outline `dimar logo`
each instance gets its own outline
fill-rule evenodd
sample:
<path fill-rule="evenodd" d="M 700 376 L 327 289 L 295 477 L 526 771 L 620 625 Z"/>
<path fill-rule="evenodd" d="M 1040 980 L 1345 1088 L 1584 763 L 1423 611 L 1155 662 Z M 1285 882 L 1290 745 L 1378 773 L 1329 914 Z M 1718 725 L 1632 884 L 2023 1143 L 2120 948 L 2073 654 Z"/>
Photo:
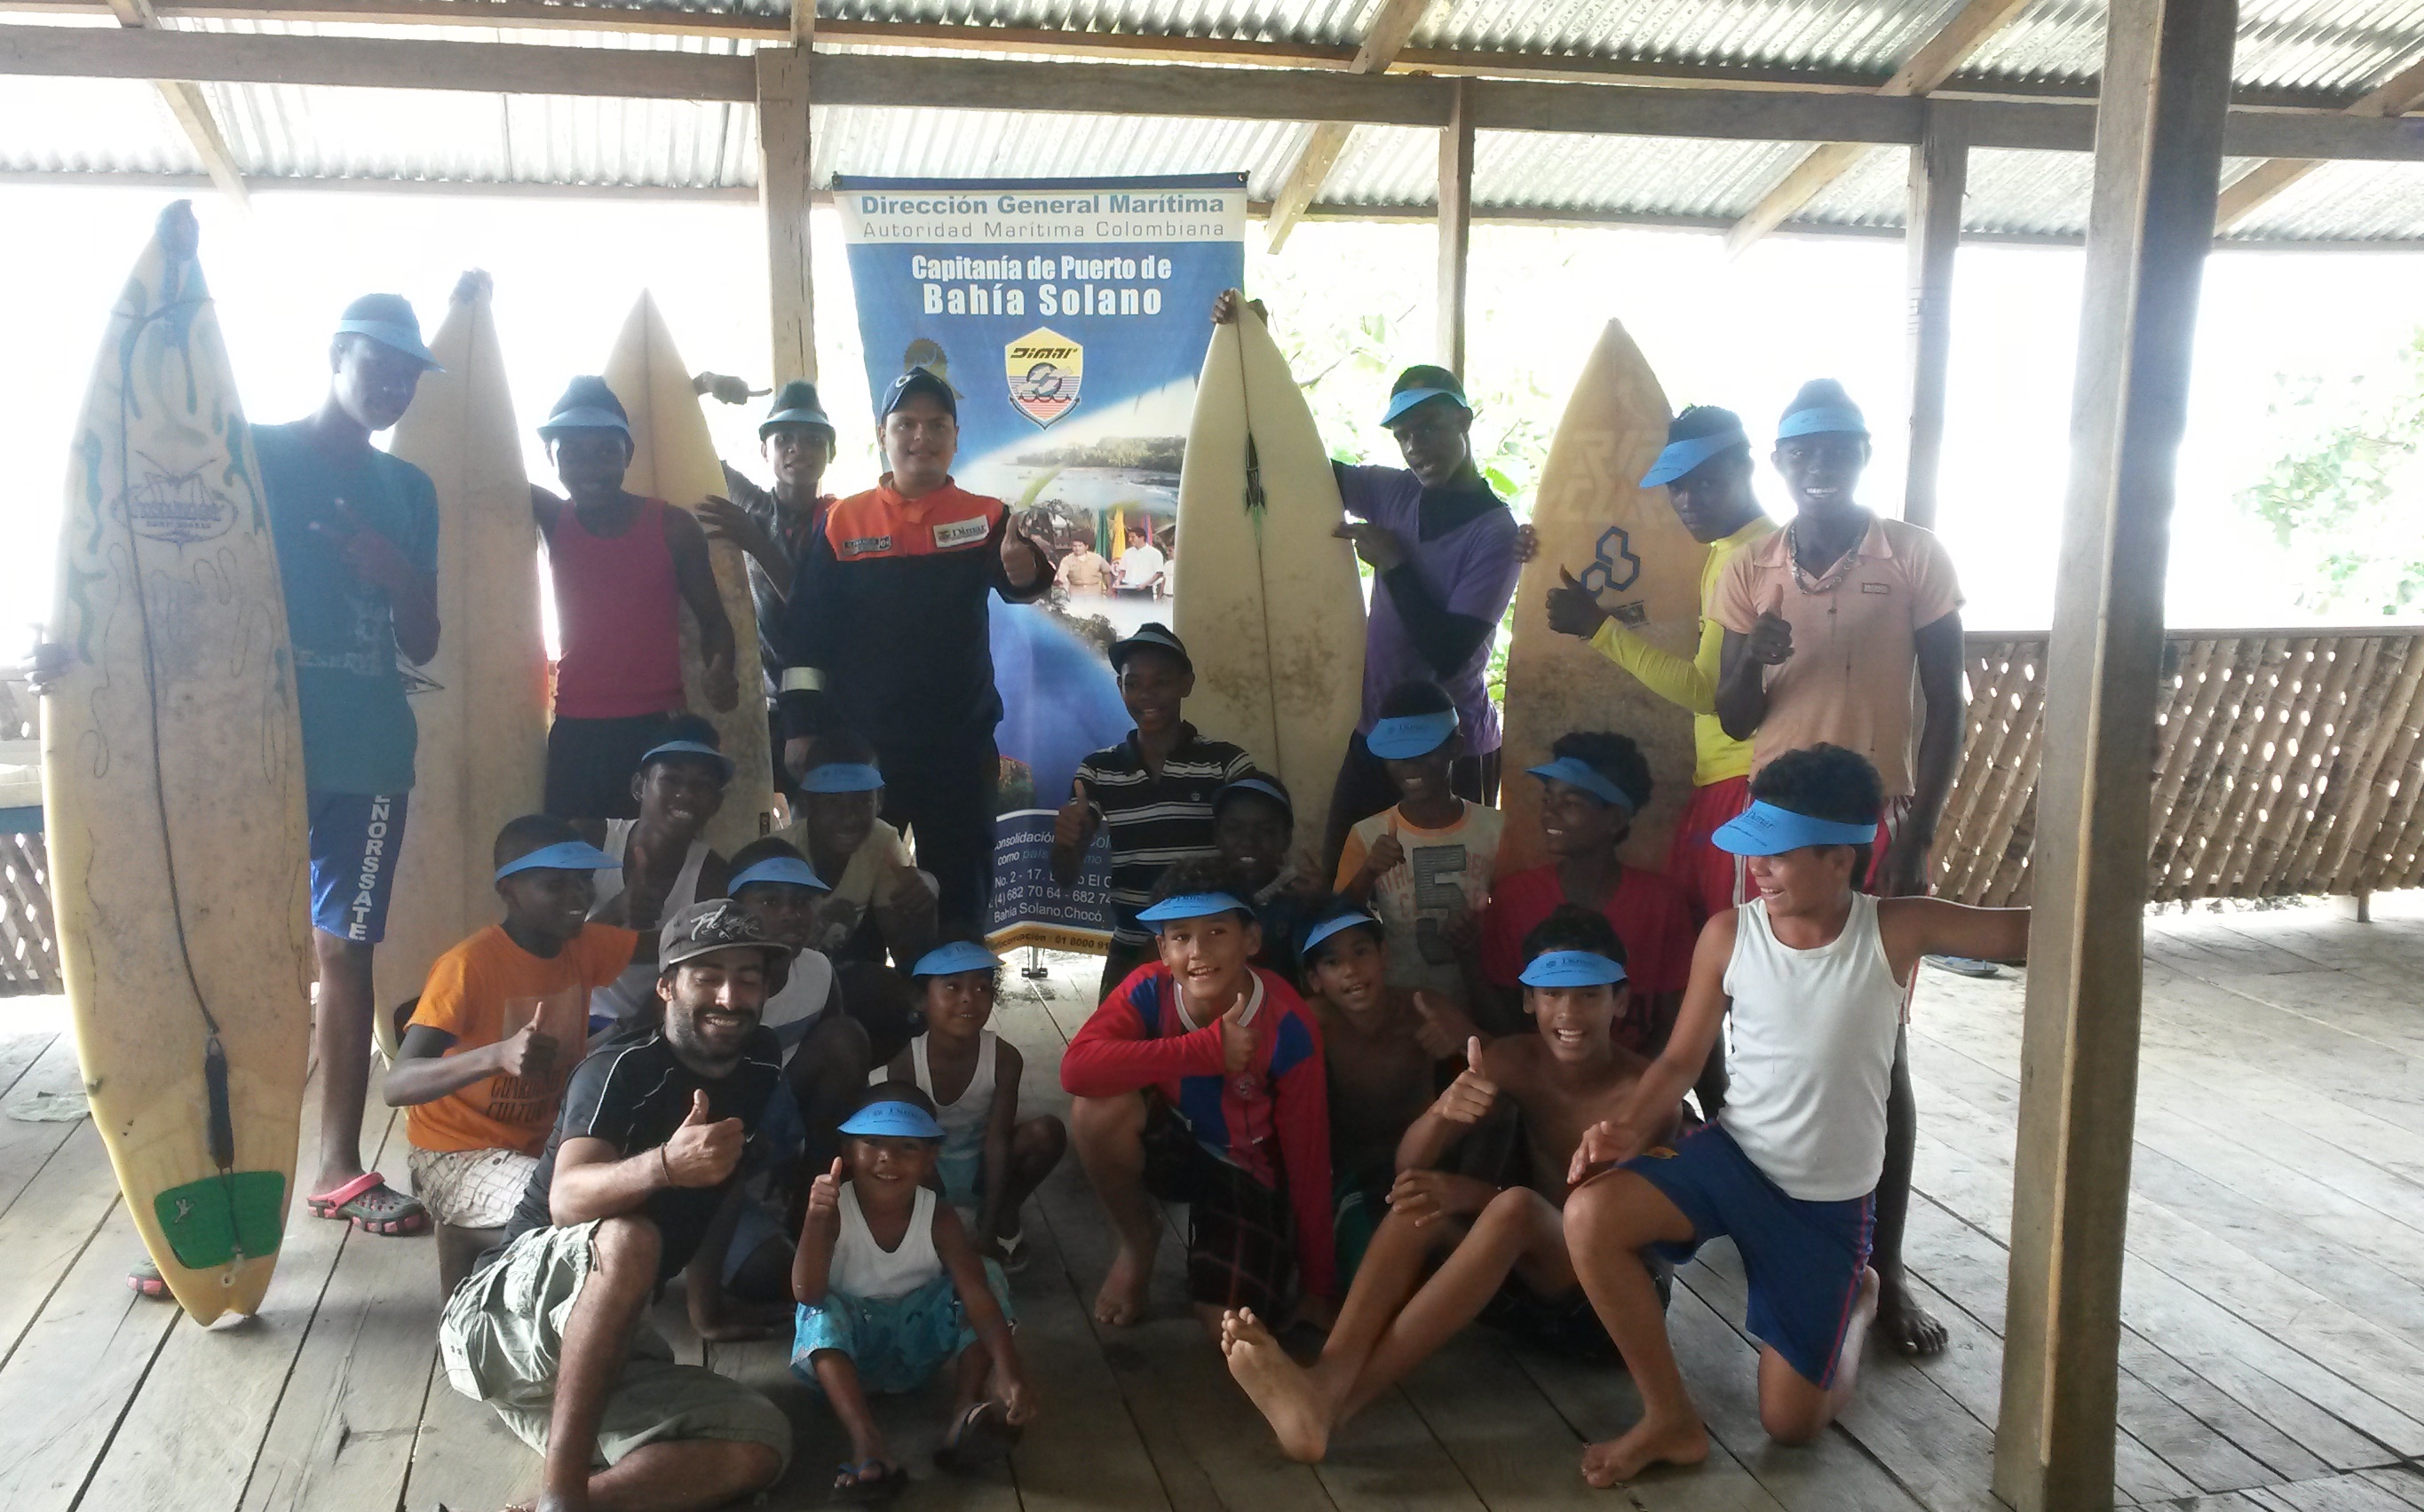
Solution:
<path fill-rule="evenodd" d="M 1040 327 L 1006 344 L 1005 368 L 1009 397 L 1020 413 L 1041 427 L 1047 427 L 1067 415 L 1077 404 L 1082 376 L 1083 348 L 1078 342 L 1046 327 Z"/>

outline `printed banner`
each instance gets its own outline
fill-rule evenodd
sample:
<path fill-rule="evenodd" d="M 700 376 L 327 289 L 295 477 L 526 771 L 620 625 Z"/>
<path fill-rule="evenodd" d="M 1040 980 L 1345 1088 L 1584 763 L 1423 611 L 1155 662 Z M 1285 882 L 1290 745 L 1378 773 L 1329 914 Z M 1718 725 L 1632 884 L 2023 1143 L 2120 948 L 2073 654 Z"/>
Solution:
<path fill-rule="evenodd" d="M 1056 554 L 1060 582 L 1045 605 L 993 605 L 992 649 L 1005 707 L 991 944 L 1100 952 L 1108 939 L 1108 845 L 1099 836 L 1076 884 L 1064 890 L 1050 876 L 1049 847 L 1054 817 L 1085 754 L 1119 741 L 1130 728 L 1104 656 L 1110 642 L 1148 620 L 1172 621 L 1168 586 L 1180 466 L 1215 295 L 1241 282 L 1247 202 L 1242 173 L 1152 179 L 1043 181 L 835 180 L 870 388 L 878 393 L 912 366 L 934 372 L 959 395 L 958 484 L 1008 501 L 1026 531 Z"/>

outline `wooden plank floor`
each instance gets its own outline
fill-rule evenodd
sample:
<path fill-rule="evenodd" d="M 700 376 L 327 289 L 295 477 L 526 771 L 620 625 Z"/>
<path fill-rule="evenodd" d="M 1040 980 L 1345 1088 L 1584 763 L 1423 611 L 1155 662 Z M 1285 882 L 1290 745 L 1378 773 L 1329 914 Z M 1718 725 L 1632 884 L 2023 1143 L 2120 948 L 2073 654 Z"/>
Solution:
<path fill-rule="evenodd" d="M 1176 1245 L 1165 1246 L 1154 1290 L 1160 1319 L 1121 1333 L 1096 1329 L 1089 1310 L 1111 1241 L 1073 1161 L 1053 1178 L 1027 1216 L 1035 1259 L 1013 1282 L 1024 1350 L 1046 1410 L 1008 1471 L 965 1482 L 930 1472 L 941 1391 L 885 1404 L 886 1426 L 917 1472 L 904 1505 L 978 1509 L 1491 1509 L 1617 1506 L 1646 1512 L 1960 1512 L 1990 1506 L 2021 992 L 2017 980 L 1973 981 L 1928 972 L 1912 1040 L 1922 1122 L 1909 1263 L 1954 1340 L 1939 1360 L 1872 1361 L 1858 1403 L 1817 1446 L 1778 1450 L 1759 1433 L 1739 1262 L 1722 1242 L 1681 1276 L 1670 1326 L 1717 1444 L 1701 1471 L 1656 1473 L 1613 1495 L 1586 1490 L 1574 1471 L 1580 1442 L 1629 1423 L 1638 1405 L 1626 1377 L 1468 1334 L 1337 1438 L 1323 1467 L 1286 1463 L 1181 1307 Z M 2116 1459 L 2124 1504 L 2220 1512 L 2418 1512 L 2424 1494 L 2424 903 L 2385 899 L 2369 926 L 2327 908 L 2163 917 L 2152 925 Z M 436 1370 L 434 1256 L 429 1242 L 376 1240 L 298 1217 L 263 1317 L 202 1331 L 121 1285 L 136 1245 L 90 1125 L 0 1117 L 0 1505 L 10 1512 L 496 1508 L 534 1489 L 537 1461 Z M 788 1380 L 782 1345 L 700 1345 L 671 1297 L 659 1315 L 679 1353 L 765 1387 L 795 1414 L 796 1468 L 766 1505 L 813 1507 L 844 1442 L 823 1409 Z M 1056 1105 L 1059 1052 L 1090 1006 L 1091 964 L 1065 961 L 1049 981 L 1013 984 L 998 1023 L 1029 1055 L 1029 1100 Z M 36 1030 L 0 1035 L 0 1109 L 40 1111 L 75 1085 L 67 1041 Z M 403 1125 L 380 1110 L 364 1142 L 400 1172 Z"/>

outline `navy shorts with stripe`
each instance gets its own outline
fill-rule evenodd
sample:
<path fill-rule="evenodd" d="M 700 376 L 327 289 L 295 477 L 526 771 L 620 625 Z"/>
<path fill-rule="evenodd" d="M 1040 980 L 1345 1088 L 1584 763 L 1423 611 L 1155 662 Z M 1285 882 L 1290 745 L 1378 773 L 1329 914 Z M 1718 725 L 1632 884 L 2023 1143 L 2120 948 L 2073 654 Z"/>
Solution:
<path fill-rule="evenodd" d="M 403 837 L 408 794 L 363 795 L 314 790 L 307 794 L 313 927 L 346 941 L 374 945 L 382 940 Z"/>
<path fill-rule="evenodd" d="M 1831 1385 L 1874 1238 L 1874 1195 L 1832 1202 L 1794 1199 L 1766 1177 L 1722 1127 L 1709 1124 L 1669 1149 L 1659 1148 L 1622 1165 L 1656 1187 L 1690 1220 L 1695 1234 L 1689 1244 L 1655 1246 L 1658 1254 L 1681 1265 L 1704 1243 L 1722 1234 L 1732 1236 L 1743 1262 L 1748 1291 L 1748 1331 L 1777 1350 L 1798 1374 L 1823 1388 Z"/>

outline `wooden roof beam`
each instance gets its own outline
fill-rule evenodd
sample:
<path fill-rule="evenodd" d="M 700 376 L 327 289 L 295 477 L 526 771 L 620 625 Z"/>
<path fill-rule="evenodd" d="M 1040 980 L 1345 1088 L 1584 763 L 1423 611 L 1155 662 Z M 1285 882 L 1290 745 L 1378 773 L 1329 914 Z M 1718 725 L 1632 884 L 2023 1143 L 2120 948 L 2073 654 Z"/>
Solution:
<path fill-rule="evenodd" d="M 190 81 L 157 79 L 152 81 L 183 132 L 208 177 L 225 197 L 239 209 L 249 209 L 248 197 L 232 153 L 199 86 Z M 134 29 L 159 29 L 161 24 L 150 0 L 107 0 L 108 8 L 123 27 Z"/>
<path fill-rule="evenodd" d="M 1315 127 L 1292 169 L 1273 199 L 1274 210 L 1266 226 L 1268 250 L 1279 251 L 1307 205 L 1313 203 L 1354 129 L 1350 123 L 1326 122 Z M 1408 40 L 1428 8 L 1431 0 L 1382 0 L 1347 72 L 1361 74 L 1384 73 Z"/>
<path fill-rule="evenodd" d="M 2217 232 L 2225 234 L 2251 216 L 2258 208 L 2322 165 L 2316 159 L 2274 158 L 2260 162 L 2220 192 L 2217 212 Z M 2424 103 L 2424 56 L 2417 57 L 2384 83 L 2349 106 L 2345 113 L 2352 118 L 2398 117 Z"/>
<path fill-rule="evenodd" d="M 1967 0 L 1966 4 L 1876 91 L 1882 96 L 1895 97 L 1926 95 L 1951 76 L 1985 40 L 2010 22 L 2028 4 L 2028 0 Z M 1811 148 L 1728 233 L 1726 247 L 1729 256 L 1736 256 L 1794 214 L 1862 160 L 1872 149 L 1866 144 L 1829 142 Z"/>

